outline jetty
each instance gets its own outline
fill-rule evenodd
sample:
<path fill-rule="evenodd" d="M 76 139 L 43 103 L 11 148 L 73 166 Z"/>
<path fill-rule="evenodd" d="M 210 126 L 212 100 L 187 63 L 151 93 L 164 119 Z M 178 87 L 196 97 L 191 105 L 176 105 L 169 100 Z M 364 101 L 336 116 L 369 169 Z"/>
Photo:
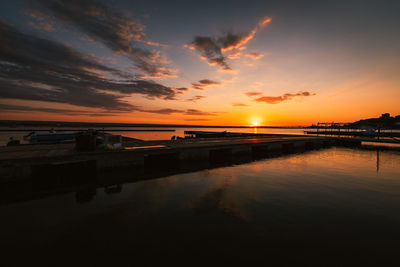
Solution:
<path fill-rule="evenodd" d="M 309 129 L 303 132 L 308 135 L 319 136 L 329 136 L 338 138 L 347 139 L 358 140 L 364 142 L 394 143 L 400 143 L 400 131 L 395 129 L 389 129 L 378 127 L 361 128 L 357 128 L 348 123 L 336 123 L 332 122 L 328 123 L 324 122 L 320 122 L 314 126 Z"/>
<path fill-rule="evenodd" d="M 78 202 L 89 201 L 95 194 L 97 188 L 103 188 L 109 193 L 121 191 L 122 184 L 163 177 L 176 174 L 245 163 L 266 158 L 280 156 L 292 153 L 303 153 L 311 150 L 334 146 L 347 146 L 356 147 L 362 145 L 359 139 L 314 136 L 266 134 L 259 135 L 249 134 L 239 135 L 235 134 L 227 137 L 183 138 L 176 140 L 163 140 L 145 141 L 126 137 L 122 138 L 122 144 L 118 149 L 108 150 L 80 151 L 76 149 L 77 144 L 24 145 L 4 147 L 0 147 L 0 205 L 10 203 L 40 198 L 62 192 L 76 192 Z"/>
<path fill-rule="evenodd" d="M 75 148 L 75 144 L 37 145 L 27 145 L 4 147 L 0 147 L 0 182 L 10 181 L 32 177 L 39 179 L 46 176 L 65 176 L 66 172 L 72 177 L 87 172 L 98 173 L 107 170 L 116 170 L 127 167 L 132 168 L 139 166 L 150 169 L 159 170 L 174 168 L 187 162 L 204 162 L 208 164 L 223 162 L 231 162 L 239 158 L 250 158 L 263 156 L 273 151 L 291 151 L 301 149 L 312 149 L 318 147 L 333 145 L 342 142 L 331 138 L 323 137 L 277 135 L 261 136 L 229 137 L 225 138 L 188 139 L 156 141 L 145 141 L 125 139 L 120 149 L 105 151 L 88 151 L 78 152 Z M 344 141 L 353 144 L 359 144 L 359 141 Z"/>

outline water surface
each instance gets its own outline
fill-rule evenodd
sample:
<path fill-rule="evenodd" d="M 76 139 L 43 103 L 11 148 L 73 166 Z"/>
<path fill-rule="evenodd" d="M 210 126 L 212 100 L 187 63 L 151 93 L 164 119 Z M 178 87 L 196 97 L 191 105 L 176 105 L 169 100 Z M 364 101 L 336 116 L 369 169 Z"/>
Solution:
<path fill-rule="evenodd" d="M 400 241 L 400 153 L 396 151 L 386 151 L 340 148 L 330 148 L 257 161 L 245 164 L 211 169 L 122 185 L 122 192 L 108 195 L 102 188 L 98 188 L 93 200 L 79 204 L 74 193 L 62 194 L 40 199 L 0 206 L 0 250 L 3 254 L 1 263 L 11 263 L 17 265 L 30 265 L 39 261 L 42 265 L 65 266 L 78 265 L 93 266 L 136 266 L 176 264 L 188 266 L 204 266 L 240 264 L 246 266 L 296 266 L 300 265 L 317 266 L 390 266 L 397 261 Z"/>

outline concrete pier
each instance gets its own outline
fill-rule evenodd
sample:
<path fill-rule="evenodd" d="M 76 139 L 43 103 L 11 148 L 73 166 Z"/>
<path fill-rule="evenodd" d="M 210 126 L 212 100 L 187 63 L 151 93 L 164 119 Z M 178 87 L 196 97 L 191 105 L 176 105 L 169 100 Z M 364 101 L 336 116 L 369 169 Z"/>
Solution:
<path fill-rule="evenodd" d="M 143 166 L 148 169 L 167 170 L 189 162 L 197 162 L 201 161 L 206 163 L 215 164 L 243 159 L 260 158 L 272 152 L 280 151 L 287 153 L 299 150 L 306 150 L 336 144 L 337 140 L 325 137 L 285 136 L 272 136 L 270 137 L 226 138 L 204 139 L 187 139 L 172 141 L 146 141 L 128 146 L 131 144 L 125 144 L 125 149 L 112 151 L 76 152 L 73 145 L 48 145 L 5 147 L 0 147 L 0 182 L 4 182 L 22 179 L 29 177 L 51 176 L 58 177 L 62 173 L 72 176 L 75 174 L 80 176 L 84 174 L 128 167 Z M 340 141 L 341 145 L 349 144 L 353 145 L 360 143 L 357 141 L 347 142 Z"/>
<path fill-rule="evenodd" d="M 360 145 L 359 141 L 346 141 L 323 137 L 287 136 L 269 136 L 269 137 L 197 139 L 187 139 L 171 141 L 158 141 L 124 142 L 125 149 L 112 151 L 76 152 L 73 144 L 0 147 L 0 205 L 32 199 L 36 199 L 62 192 L 76 192 L 76 201 L 81 202 L 89 201 L 95 196 L 97 188 L 104 188 L 108 191 L 113 192 L 120 189 L 122 184 L 163 177 L 171 175 L 245 163 L 264 158 L 274 157 L 290 153 L 300 153 L 310 150 L 336 145 Z"/>

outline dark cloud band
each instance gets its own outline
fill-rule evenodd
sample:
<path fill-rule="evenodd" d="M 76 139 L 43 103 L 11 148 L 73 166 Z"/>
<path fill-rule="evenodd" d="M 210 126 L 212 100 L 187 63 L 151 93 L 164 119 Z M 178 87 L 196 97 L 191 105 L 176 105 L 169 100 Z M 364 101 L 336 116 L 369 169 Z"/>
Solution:
<path fill-rule="evenodd" d="M 0 44 L 0 97 L 9 98 L 67 103 L 79 106 L 101 108 L 109 110 L 136 110 L 135 106 L 121 99 L 132 94 L 140 94 L 152 98 L 173 99 L 185 90 L 168 87 L 154 82 L 137 79 L 131 74 L 102 65 L 92 58 L 78 52 L 69 47 L 57 42 L 22 33 L 15 28 L 0 21 L 0 33 L 2 37 Z"/>

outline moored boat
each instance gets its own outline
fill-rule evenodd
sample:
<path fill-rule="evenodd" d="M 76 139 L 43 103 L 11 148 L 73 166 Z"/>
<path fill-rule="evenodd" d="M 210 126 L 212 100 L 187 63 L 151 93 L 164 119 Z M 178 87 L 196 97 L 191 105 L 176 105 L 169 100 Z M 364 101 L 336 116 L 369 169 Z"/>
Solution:
<path fill-rule="evenodd" d="M 185 131 L 184 134 L 185 134 L 185 138 L 209 138 L 224 137 L 228 136 L 229 133 L 227 131 L 219 132 L 198 131 L 197 131 Z"/>
<path fill-rule="evenodd" d="M 43 133 L 31 132 L 31 133 L 25 136 L 24 135 L 24 140 L 29 142 L 31 144 L 51 144 L 68 143 L 72 143 L 75 141 L 75 137 L 79 135 L 79 133 L 77 132 L 53 132 Z"/>

